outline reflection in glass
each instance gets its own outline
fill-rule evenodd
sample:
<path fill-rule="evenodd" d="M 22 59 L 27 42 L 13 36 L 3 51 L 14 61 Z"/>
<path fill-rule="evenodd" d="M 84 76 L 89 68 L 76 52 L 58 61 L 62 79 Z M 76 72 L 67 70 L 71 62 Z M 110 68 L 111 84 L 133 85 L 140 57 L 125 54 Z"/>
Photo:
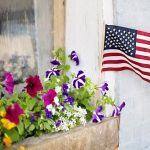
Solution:
<path fill-rule="evenodd" d="M 35 56 L 36 52 L 35 39 L 35 24 L 34 9 L 34 5 L 33 0 L 1 0 L 0 3 L 0 71 L 4 70 L 7 71 L 11 71 L 15 76 L 16 83 L 17 82 L 22 82 L 27 75 L 35 73 L 37 69 Z"/>

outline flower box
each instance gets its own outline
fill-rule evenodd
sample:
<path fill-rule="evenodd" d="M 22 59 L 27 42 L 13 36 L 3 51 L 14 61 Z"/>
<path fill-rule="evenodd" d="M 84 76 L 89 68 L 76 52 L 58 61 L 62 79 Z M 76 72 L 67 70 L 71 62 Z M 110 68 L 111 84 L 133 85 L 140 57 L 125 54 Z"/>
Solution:
<path fill-rule="evenodd" d="M 118 143 L 118 119 L 108 119 L 109 116 L 115 117 L 120 116 L 121 111 L 125 105 L 125 101 L 119 106 L 115 106 L 115 101 L 108 93 L 109 88 L 107 82 L 105 82 L 100 86 L 94 84 L 85 74 L 83 70 L 79 70 L 76 74 L 69 72 L 70 66 L 64 50 L 60 49 L 54 52 L 54 59 L 50 63 L 54 66 L 46 71 L 46 76 L 43 85 L 38 75 L 30 76 L 26 79 L 24 87 L 21 92 L 14 92 L 14 86 L 13 75 L 9 72 L 4 72 L 4 76 L 0 82 L 0 150 L 6 148 L 11 148 L 12 145 L 28 138 L 21 146 L 14 149 L 20 150 L 28 149 L 47 149 L 49 146 L 52 149 L 63 149 L 65 150 L 70 148 L 75 149 L 94 149 L 103 149 L 108 147 L 109 150 L 115 147 Z M 69 57 L 78 67 L 79 63 L 79 59 L 75 51 L 72 51 Z M 103 94 L 97 101 L 96 106 L 91 104 L 94 98 L 97 90 Z M 94 123 L 98 123 L 102 121 L 103 120 L 105 121 L 97 125 L 91 124 L 86 125 L 86 123 L 90 121 Z M 33 136 L 39 136 L 39 138 L 33 138 Z M 71 133 L 67 131 L 71 128 Z M 76 130 L 75 127 L 79 127 Z M 61 131 L 66 131 L 65 133 Z"/>
<path fill-rule="evenodd" d="M 102 122 L 97 124 L 89 123 L 84 126 L 80 127 L 77 127 L 67 132 L 61 132 L 53 134 L 49 134 L 38 137 L 31 137 L 26 139 L 19 143 L 14 145 L 9 149 L 6 150 L 16 150 L 19 146 L 24 145 L 25 149 L 26 150 L 49 150 L 47 149 L 56 150 L 113 150 L 118 146 L 119 140 L 119 118 L 107 118 Z"/>

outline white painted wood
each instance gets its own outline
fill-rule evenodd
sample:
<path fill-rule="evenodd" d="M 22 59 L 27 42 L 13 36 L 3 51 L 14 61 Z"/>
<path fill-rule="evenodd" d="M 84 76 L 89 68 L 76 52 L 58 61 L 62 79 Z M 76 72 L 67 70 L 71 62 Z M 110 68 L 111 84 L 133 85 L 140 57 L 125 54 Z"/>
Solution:
<path fill-rule="evenodd" d="M 113 24 L 114 22 L 114 13 L 113 9 L 114 11 L 113 5 L 114 7 L 113 2 L 113 0 L 103 0 L 103 16 L 104 24 Z M 107 81 L 109 85 L 109 90 L 110 94 L 114 99 L 115 97 L 115 72 L 104 72 L 102 76 L 102 80 L 105 81 Z"/>
<path fill-rule="evenodd" d="M 86 75 L 91 78 L 94 82 L 99 83 L 100 81 L 100 53 L 103 46 L 102 41 L 103 37 L 102 36 L 102 29 L 103 25 L 102 14 L 102 1 L 100 0 L 67 0 L 66 3 L 66 36 L 65 40 L 66 50 L 69 55 L 72 50 L 75 50 L 79 56 L 80 60 L 80 64 L 77 68 L 73 63 L 72 66 L 73 67 L 72 71 L 76 72 L 80 69 L 84 70 Z"/>
<path fill-rule="evenodd" d="M 108 24 L 113 24 L 114 20 L 114 9 L 113 8 L 114 4 L 113 1 L 115 0 L 103 0 L 103 18 L 105 23 Z"/>

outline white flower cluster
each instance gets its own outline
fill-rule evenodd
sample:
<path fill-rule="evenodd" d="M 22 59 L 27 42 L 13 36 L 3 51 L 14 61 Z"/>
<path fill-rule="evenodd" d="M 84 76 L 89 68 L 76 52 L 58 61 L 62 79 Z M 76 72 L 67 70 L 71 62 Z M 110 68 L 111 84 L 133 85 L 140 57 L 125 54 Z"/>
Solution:
<path fill-rule="evenodd" d="M 56 124 L 54 127 L 55 131 L 67 131 L 71 128 L 72 128 L 76 126 L 76 120 L 74 119 L 75 120 L 72 119 L 70 120 L 66 118 L 62 117 L 60 117 L 61 122 L 62 121 L 59 127 L 56 127 Z"/>
<path fill-rule="evenodd" d="M 80 105 L 78 108 L 75 104 L 74 107 L 75 112 L 73 112 L 73 114 L 75 118 L 78 117 L 80 122 L 80 124 L 81 124 L 85 125 L 86 123 L 86 116 L 87 112 L 86 109 L 81 108 Z"/>
<path fill-rule="evenodd" d="M 74 127 L 78 125 L 79 124 L 85 125 L 86 123 L 86 114 L 87 114 L 86 110 L 80 107 L 77 107 L 75 104 L 73 107 L 73 111 L 69 111 L 65 110 L 64 112 L 64 116 L 59 118 L 62 122 L 61 123 L 59 127 L 55 127 L 57 126 L 55 124 L 54 127 L 55 131 L 68 131 L 69 129 Z"/>

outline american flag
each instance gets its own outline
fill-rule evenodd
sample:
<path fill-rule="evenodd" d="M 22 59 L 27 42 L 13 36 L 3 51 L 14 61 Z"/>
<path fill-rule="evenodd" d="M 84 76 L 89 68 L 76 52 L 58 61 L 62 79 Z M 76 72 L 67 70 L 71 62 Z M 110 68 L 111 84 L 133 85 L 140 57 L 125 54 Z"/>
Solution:
<path fill-rule="evenodd" d="M 138 75 L 144 80 L 150 82 L 150 33 L 145 32 L 128 28 L 111 25 L 106 25 L 105 32 L 105 38 L 104 49 L 102 65 L 102 71 L 115 71 L 130 70 L 134 72 Z"/>

